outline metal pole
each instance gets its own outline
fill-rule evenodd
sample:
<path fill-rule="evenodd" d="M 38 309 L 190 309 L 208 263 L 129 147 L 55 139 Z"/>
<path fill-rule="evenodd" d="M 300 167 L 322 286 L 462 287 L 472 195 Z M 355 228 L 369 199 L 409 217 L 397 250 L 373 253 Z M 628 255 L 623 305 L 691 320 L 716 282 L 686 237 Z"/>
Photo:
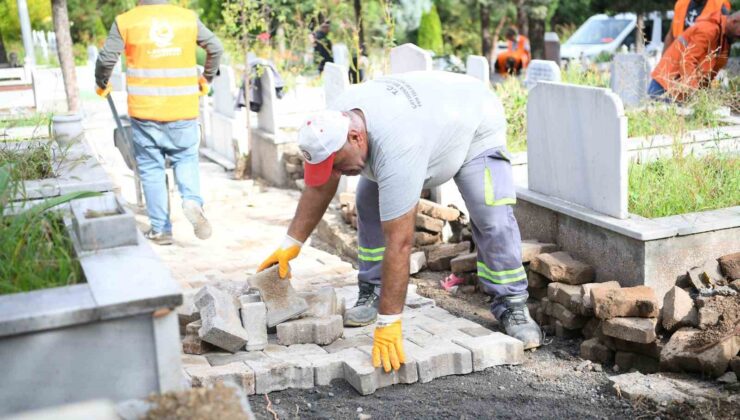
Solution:
<path fill-rule="evenodd" d="M 32 34 L 27 2 L 26 0 L 17 0 L 17 5 L 25 54 L 24 61 L 24 66 L 35 65 L 35 53 L 32 38 Z"/>

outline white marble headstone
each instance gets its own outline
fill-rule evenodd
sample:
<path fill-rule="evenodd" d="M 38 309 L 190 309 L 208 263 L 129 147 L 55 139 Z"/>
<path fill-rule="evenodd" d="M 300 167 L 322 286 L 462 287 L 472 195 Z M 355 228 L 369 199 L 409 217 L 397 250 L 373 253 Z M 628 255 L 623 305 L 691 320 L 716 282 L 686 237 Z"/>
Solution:
<path fill-rule="evenodd" d="M 470 76 L 474 77 L 486 83 L 490 82 L 490 69 L 488 61 L 485 57 L 476 55 L 471 55 L 467 57 L 466 64 L 466 74 Z"/>
<path fill-rule="evenodd" d="M 610 87 L 622 100 L 625 106 L 630 107 L 638 106 L 644 101 L 647 96 L 647 90 L 650 79 L 650 65 L 646 57 L 642 54 L 630 53 L 618 54 L 615 56 L 611 66 L 611 80 Z"/>
<path fill-rule="evenodd" d="M 410 43 L 407 43 L 391 49 L 390 58 L 390 65 L 392 74 L 402 73 L 412 71 L 427 71 L 432 69 L 432 58 L 430 52 Z"/>
<path fill-rule="evenodd" d="M 211 86 L 213 93 L 213 107 L 215 111 L 224 116 L 231 118 L 233 118 L 235 114 L 235 100 L 234 96 L 235 86 L 235 77 L 232 67 L 225 65 L 221 65 L 219 68 L 219 74 L 213 80 Z"/>
<path fill-rule="evenodd" d="M 90 65 L 94 66 L 97 60 L 98 56 L 98 48 L 94 45 L 88 45 L 87 50 L 87 57 L 88 65 Z"/>
<path fill-rule="evenodd" d="M 527 68 L 525 80 L 525 85 L 528 89 L 532 89 L 539 81 L 561 82 L 561 71 L 559 65 L 553 61 L 541 60 L 536 59 L 531 61 Z"/>
<path fill-rule="evenodd" d="M 335 63 L 326 63 L 324 69 L 322 76 L 323 81 L 326 105 L 330 106 L 335 99 L 349 87 L 348 69 Z"/>
<path fill-rule="evenodd" d="M 350 64 L 350 59 L 348 47 L 342 43 L 337 43 L 332 46 L 332 57 L 335 64 L 349 68 Z"/>
<path fill-rule="evenodd" d="M 276 95 L 274 75 L 269 69 L 265 69 L 262 73 L 260 80 L 261 80 L 262 103 L 259 113 L 258 111 L 258 128 L 268 133 L 276 134 L 278 127 L 277 118 L 277 112 L 276 108 L 278 99 Z"/>
<path fill-rule="evenodd" d="M 530 91 L 527 105 L 528 181 L 530 190 L 574 203 L 613 217 L 623 219 L 627 218 L 628 159 L 627 154 L 627 121 L 621 99 L 609 89 L 545 82 L 540 82 Z"/>

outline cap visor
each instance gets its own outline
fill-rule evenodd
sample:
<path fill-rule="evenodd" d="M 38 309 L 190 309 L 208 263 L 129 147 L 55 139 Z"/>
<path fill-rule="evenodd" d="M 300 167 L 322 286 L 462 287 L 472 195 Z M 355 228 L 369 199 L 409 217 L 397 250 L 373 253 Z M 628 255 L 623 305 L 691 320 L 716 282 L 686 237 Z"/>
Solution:
<path fill-rule="evenodd" d="M 326 183 L 329 179 L 332 173 L 332 169 L 333 163 L 336 153 L 332 153 L 328 158 L 321 162 L 316 164 L 311 164 L 307 162 L 304 163 L 304 180 L 307 186 L 314 187 L 320 186 Z"/>

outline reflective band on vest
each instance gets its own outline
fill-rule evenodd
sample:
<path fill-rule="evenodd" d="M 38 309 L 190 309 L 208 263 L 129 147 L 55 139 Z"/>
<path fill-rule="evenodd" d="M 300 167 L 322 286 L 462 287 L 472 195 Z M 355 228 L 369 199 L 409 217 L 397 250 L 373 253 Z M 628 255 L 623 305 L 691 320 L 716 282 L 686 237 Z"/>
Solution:
<path fill-rule="evenodd" d="M 683 36 L 679 36 L 677 39 L 677 41 L 681 43 L 684 47 L 686 47 L 688 46 L 688 42 Z"/>
<path fill-rule="evenodd" d="M 198 28 L 197 17 L 192 11 L 174 5 L 164 4 L 139 6 L 116 17 L 116 23 L 125 45 L 128 101 L 128 112 L 131 117 L 164 122 L 197 118 L 199 111 L 199 88 L 195 54 Z"/>

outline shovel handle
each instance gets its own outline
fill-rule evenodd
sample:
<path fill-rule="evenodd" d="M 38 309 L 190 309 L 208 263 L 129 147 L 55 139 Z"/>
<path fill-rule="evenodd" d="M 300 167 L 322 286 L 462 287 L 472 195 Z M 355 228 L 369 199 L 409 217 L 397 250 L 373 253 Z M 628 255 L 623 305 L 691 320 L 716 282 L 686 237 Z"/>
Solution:
<path fill-rule="evenodd" d="M 122 135 L 126 136 L 126 132 L 123 129 L 122 123 L 121 122 L 120 117 L 117 111 L 113 100 L 111 94 L 108 94 L 106 97 L 115 121 L 118 128 L 122 133 Z"/>

